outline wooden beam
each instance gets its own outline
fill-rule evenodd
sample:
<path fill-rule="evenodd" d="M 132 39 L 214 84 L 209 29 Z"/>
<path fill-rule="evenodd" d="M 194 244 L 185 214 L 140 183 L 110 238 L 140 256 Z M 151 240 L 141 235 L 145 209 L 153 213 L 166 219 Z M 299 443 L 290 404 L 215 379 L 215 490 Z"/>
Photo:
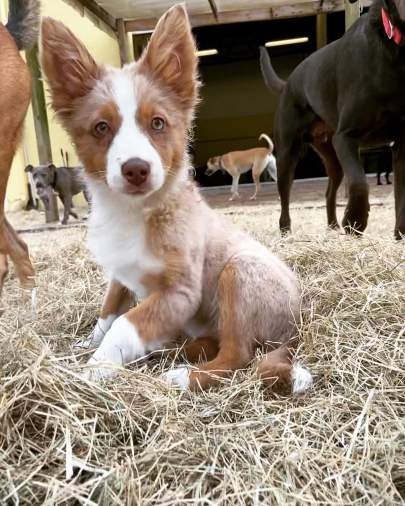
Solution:
<path fill-rule="evenodd" d="M 49 133 L 49 129 L 44 90 L 41 72 L 38 57 L 38 46 L 36 45 L 31 49 L 26 52 L 26 58 L 27 64 L 30 69 L 32 77 L 32 103 L 34 123 L 36 137 L 39 162 L 42 166 L 52 162 L 52 153 Z M 48 196 L 48 203 L 44 202 L 46 223 L 59 221 L 59 217 L 56 194 L 51 190 Z"/>
<path fill-rule="evenodd" d="M 316 15 L 316 27 L 317 45 L 317 49 L 319 49 L 327 44 L 327 14 L 323 12 L 321 12 Z"/>
<path fill-rule="evenodd" d="M 117 21 L 117 37 L 119 46 L 121 66 L 122 66 L 130 62 L 129 49 L 127 34 L 125 30 L 125 24 L 123 19 L 119 18 Z"/>
<path fill-rule="evenodd" d="M 345 0 L 345 27 L 346 31 L 350 28 L 353 23 L 360 17 L 360 8 L 359 1 L 351 2 L 347 0 Z"/>
<path fill-rule="evenodd" d="M 218 20 L 218 10 L 217 6 L 215 2 L 215 0 L 208 0 L 211 10 L 215 19 Z"/>
<path fill-rule="evenodd" d="M 190 13 L 190 20 L 193 27 L 204 26 L 219 24 L 225 24 L 258 21 L 315 15 L 320 12 L 332 12 L 341 11 L 345 9 L 344 0 L 311 0 L 300 3 L 292 3 L 284 5 L 278 5 L 273 7 L 234 11 L 224 11 L 218 12 L 218 20 L 214 19 L 211 13 L 194 15 Z M 127 32 L 146 30 L 152 30 L 155 26 L 157 22 L 158 18 L 147 18 L 143 19 L 130 19 L 125 21 L 125 28 Z M 363 6 L 369 6 L 372 0 L 363 0 Z"/>
<path fill-rule="evenodd" d="M 32 75 L 32 102 L 34 121 L 35 130 L 37 142 L 38 153 L 40 164 L 46 164 L 52 162 L 52 155 L 46 106 L 45 97 L 41 73 L 38 58 L 38 47 L 36 46 L 26 52 L 26 59 Z"/>
<path fill-rule="evenodd" d="M 74 0 L 81 5 L 93 14 L 113 30 L 116 31 L 117 29 L 117 19 L 110 14 L 94 0 Z"/>

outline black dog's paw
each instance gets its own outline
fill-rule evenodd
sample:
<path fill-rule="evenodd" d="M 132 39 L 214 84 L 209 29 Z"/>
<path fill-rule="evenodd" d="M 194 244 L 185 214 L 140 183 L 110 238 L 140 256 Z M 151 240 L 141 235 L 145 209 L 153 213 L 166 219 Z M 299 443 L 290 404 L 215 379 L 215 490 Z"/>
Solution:
<path fill-rule="evenodd" d="M 328 224 L 328 228 L 331 230 L 340 230 L 340 227 L 338 223 L 336 222 L 338 221 L 334 221 Z"/>
<path fill-rule="evenodd" d="M 359 235 L 367 228 L 368 217 L 370 208 L 368 200 L 368 194 L 355 193 L 353 197 L 350 199 L 343 218 L 342 225 L 347 234 Z"/>
<path fill-rule="evenodd" d="M 361 217 L 356 216 L 355 218 L 347 213 L 343 218 L 342 225 L 346 233 L 345 234 L 358 236 L 366 229 L 367 223 L 368 214 L 364 216 L 359 216 Z"/>

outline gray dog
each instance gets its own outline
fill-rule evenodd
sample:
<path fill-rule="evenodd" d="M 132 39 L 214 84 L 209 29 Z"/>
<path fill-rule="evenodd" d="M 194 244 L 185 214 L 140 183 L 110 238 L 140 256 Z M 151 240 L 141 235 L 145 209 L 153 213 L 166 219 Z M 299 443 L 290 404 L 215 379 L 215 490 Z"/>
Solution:
<path fill-rule="evenodd" d="M 39 197 L 44 200 L 45 206 L 47 201 L 47 195 L 49 195 L 49 188 L 55 190 L 64 206 L 64 211 L 62 224 L 67 224 L 70 215 L 78 219 L 77 213 L 73 211 L 73 204 L 72 200 L 73 196 L 83 192 L 86 200 L 89 204 L 89 198 L 83 178 L 83 169 L 80 167 L 57 167 L 53 164 L 36 166 L 29 165 L 25 168 L 25 172 L 31 172 Z"/>

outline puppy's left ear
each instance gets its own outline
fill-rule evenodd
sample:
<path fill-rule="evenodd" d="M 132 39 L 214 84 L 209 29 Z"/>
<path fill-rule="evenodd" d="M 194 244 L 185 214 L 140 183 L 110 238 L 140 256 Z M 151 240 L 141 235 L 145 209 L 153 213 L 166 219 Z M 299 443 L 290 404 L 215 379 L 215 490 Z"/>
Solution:
<path fill-rule="evenodd" d="M 140 61 L 140 68 L 173 92 L 175 96 L 186 109 L 192 109 L 197 100 L 198 92 L 198 84 L 196 47 L 187 13 L 184 4 L 178 4 L 171 8 L 161 17 L 143 54 Z"/>
<path fill-rule="evenodd" d="M 27 165 L 24 170 L 25 170 L 26 173 L 34 171 L 33 170 L 33 166 L 31 165 Z"/>

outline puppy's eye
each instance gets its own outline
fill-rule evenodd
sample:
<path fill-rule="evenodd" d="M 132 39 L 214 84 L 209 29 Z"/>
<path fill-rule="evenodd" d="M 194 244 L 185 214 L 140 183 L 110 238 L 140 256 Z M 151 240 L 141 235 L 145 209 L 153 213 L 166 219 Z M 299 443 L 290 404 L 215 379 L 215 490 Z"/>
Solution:
<path fill-rule="evenodd" d="M 105 136 L 110 130 L 110 128 L 109 124 L 105 121 L 99 121 L 93 128 L 93 132 L 95 136 L 100 138 Z"/>
<path fill-rule="evenodd" d="M 161 131 L 164 129 L 165 125 L 165 121 L 163 118 L 159 117 L 154 117 L 151 122 L 151 126 L 153 130 L 160 131 Z"/>

